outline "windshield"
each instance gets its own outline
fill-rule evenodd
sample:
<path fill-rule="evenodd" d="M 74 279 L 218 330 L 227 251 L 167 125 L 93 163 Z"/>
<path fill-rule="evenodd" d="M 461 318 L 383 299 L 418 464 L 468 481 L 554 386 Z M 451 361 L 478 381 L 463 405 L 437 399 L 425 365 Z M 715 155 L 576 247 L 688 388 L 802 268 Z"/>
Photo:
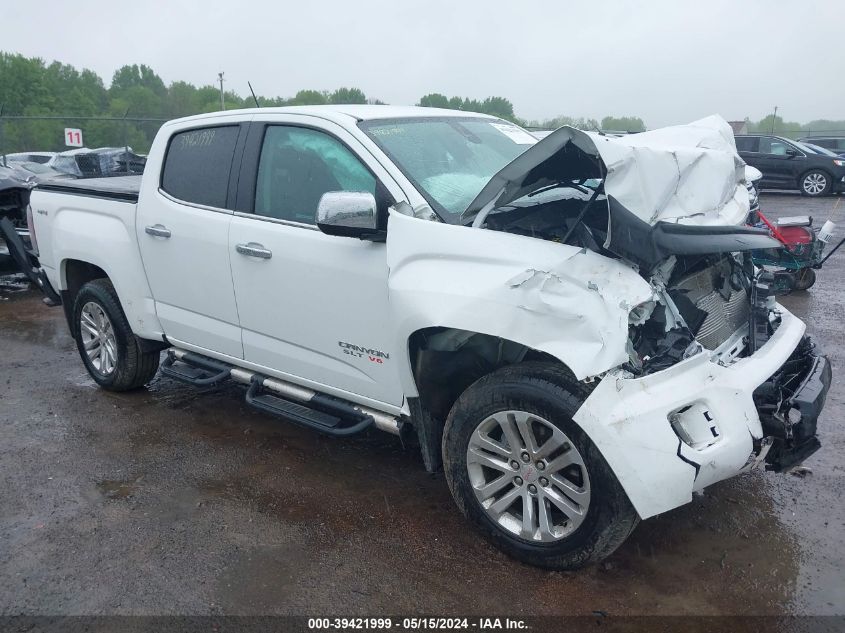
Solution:
<path fill-rule="evenodd" d="M 447 222 L 458 223 L 463 212 L 491 178 L 506 165 L 538 140 L 515 125 L 499 119 L 452 117 L 420 117 L 417 118 L 364 121 L 358 125 L 393 161 L 410 181 L 417 187 L 438 215 Z"/>

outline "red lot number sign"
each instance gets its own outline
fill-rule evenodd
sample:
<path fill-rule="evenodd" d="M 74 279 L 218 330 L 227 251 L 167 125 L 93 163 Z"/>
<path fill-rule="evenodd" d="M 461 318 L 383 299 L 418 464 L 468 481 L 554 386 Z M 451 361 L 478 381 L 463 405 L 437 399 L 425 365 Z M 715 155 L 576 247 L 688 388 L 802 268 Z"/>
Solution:
<path fill-rule="evenodd" d="M 66 146 L 75 147 L 83 147 L 82 133 L 81 129 L 71 128 L 65 128 L 65 142 Z"/>

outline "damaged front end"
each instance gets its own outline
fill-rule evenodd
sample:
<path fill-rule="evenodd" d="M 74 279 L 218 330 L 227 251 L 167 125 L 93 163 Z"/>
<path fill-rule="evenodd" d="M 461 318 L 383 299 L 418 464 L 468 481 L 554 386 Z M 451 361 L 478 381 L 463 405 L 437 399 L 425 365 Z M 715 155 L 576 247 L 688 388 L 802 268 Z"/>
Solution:
<path fill-rule="evenodd" d="M 654 269 L 649 280 L 655 290 L 656 300 L 631 311 L 629 351 L 630 361 L 622 368 L 629 378 L 638 378 L 663 371 L 697 354 L 704 354 L 721 367 L 730 367 L 744 359 L 751 360 L 756 352 L 764 347 L 781 325 L 781 310 L 775 299 L 782 292 L 774 274 L 753 267 L 750 252 L 724 254 L 671 256 Z M 817 423 L 831 382 L 831 365 L 806 335 L 785 363 L 753 392 L 753 401 L 759 417 L 762 433 L 753 443 L 753 463 L 766 463 L 767 470 L 782 472 L 800 464 L 822 446 L 816 436 Z M 693 448 L 713 438 L 707 433 L 712 415 L 707 407 L 697 409 L 690 405 L 678 411 L 688 422 L 691 417 L 701 417 L 705 438 L 686 432 L 683 425 L 672 425 L 681 440 Z"/>
<path fill-rule="evenodd" d="M 750 354 L 767 340 L 778 321 L 773 295 L 761 277 L 756 276 L 747 254 L 716 254 L 707 255 L 672 255 L 653 270 L 650 280 L 657 298 L 647 315 L 632 312 L 630 331 L 630 363 L 625 367 L 636 377 L 665 369 L 696 353 L 707 350 L 713 353 L 718 362 L 724 365 Z"/>
<path fill-rule="evenodd" d="M 744 226 L 749 204 L 744 168 L 722 123 L 714 119 L 669 131 L 659 131 L 649 139 L 608 139 L 569 129 L 557 131 L 520 156 L 498 174 L 471 204 L 464 219 L 478 227 L 533 237 L 586 249 L 631 266 L 652 287 L 652 298 L 629 307 L 627 362 L 601 375 L 603 383 L 612 378 L 619 395 L 629 384 L 655 384 L 695 357 L 712 368 L 703 378 L 717 383 L 741 367 L 754 366 L 755 381 L 732 394 L 740 399 L 731 408 L 735 416 L 748 404 L 756 414 L 743 411 L 744 419 L 715 422 L 718 407 L 708 400 L 706 384 L 691 390 L 686 400 L 663 414 L 678 441 L 677 458 L 695 468 L 694 490 L 735 473 L 740 466 L 738 459 L 748 441 L 752 462 L 766 462 L 768 469 L 781 471 L 798 464 L 820 447 L 815 426 L 830 383 L 830 365 L 808 338 L 794 335 L 803 325 L 789 314 L 789 333 L 769 345 L 787 313 L 775 300 L 789 286 L 775 274 L 754 267 L 751 251 L 781 246 L 766 231 Z M 713 472 L 702 476 L 700 453 L 714 455 L 720 451 L 731 457 L 710 462 Z M 731 370 L 718 378 L 716 368 Z M 770 365 L 773 356 L 781 358 L 778 365 Z"/>

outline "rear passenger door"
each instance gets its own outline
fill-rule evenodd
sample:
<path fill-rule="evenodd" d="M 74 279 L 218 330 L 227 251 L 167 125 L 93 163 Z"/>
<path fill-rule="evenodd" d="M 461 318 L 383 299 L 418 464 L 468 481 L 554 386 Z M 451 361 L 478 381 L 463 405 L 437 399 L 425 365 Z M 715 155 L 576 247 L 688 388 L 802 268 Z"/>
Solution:
<path fill-rule="evenodd" d="M 180 129 L 170 136 L 165 148 L 154 147 L 150 157 L 159 152 L 163 163 L 161 174 L 148 174 L 143 180 L 136 226 L 140 249 L 158 317 L 169 340 L 183 347 L 238 358 L 244 357 L 230 268 L 228 236 L 234 205 L 233 163 L 245 140 L 248 124 L 235 123 Z"/>
<path fill-rule="evenodd" d="M 760 138 L 755 136 L 735 136 L 735 142 L 739 156 L 748 164 L 760 170 L 763 175 L 761 184 L 766 185 L 771 183 L 765 169 L 765 158 L 759 154 L 759 148 Z"/>
<path fill-rule="evenodd" d="M 229 244 L 232 272 L 243 340 L 244 359 L 260 371 L 364 404 L 371 402 L 401 406 L 403 395 L 396 366 L 402 354 L 395 348 L 388 301 L 386 243 L 323 234 L 316 226 L 316 209 L 321 196 L 328 191 L 365 191 L 375 194 L 385 222 L 387 206 L 404 196 L 394 181 L 353 135 L 336 124 L 315 117 L 267 114 L 270 120 L 252 123 L 239 183 L 238 209 L 232 221 Z"/>

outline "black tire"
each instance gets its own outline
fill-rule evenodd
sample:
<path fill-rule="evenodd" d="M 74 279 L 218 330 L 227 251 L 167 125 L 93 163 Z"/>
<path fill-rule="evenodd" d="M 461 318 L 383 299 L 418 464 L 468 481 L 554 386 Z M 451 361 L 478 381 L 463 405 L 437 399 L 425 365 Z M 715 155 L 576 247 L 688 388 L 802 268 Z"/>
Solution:
<path fill-rule="evenodd" d="M 567 369 L 550 363 L 528 362 L 500 369 L 474 383 L 458 399 L 447 418 L 443 441 L 444 470 L 450 490 L 461 511 L 498 549 L 523 562 L 548 569 L 563 570 L 576 569 L 605 558 L 624 542 L 639 522 L 639 517 L 609 466 L 593 443 L 572 418 L 587 395 Z M 542 417 L 565 433 L 581 454 L 588 474 L 591 488 L 591 500 L 582 523 L 570 535 L 549 543 L 529 542 L 505 530 L 489 516 L 476 497 L 467 470 L 467 454 L 470 438 L 480 423 L 495 413 L 510 410 L 522 411 Z"/>
<path fill-rule="evenodd" d="M 823 170 L 813 169 L 805 173 L 799 178 L 798 187 L 802 195 L 813 197 L 818 197 L 828 195 L 832 187 L 832 176 Z M 824 179 L 824 186 L 821 188 L 818 187 L 819 180 L 815 181 L 815 185 L 811 183 L 811 179 Z"/>
<path fill-rule="evenodd" d="M 120 392 L 140 388 L 149 382 L 158 371 L 160 351 L 144 352 L 132 331 L 112 284 L 109 279 L 96 279 L 83 285 L 77 295 L 73 306 L 73 332 L 81 358 L 91 376 L 99 386 L 107 390 Z M 105 375 L 99 371 L 85 350 L 81 328 L 82 313 L 83 307 L 91 303 L 96 304 L 107 316 L 113 329 L 116 346 L 116 362 L 113 370 Z"/>
<path fill-rule="evenodd" d="M 811 268 L 804 268 L 797 271 L 793 274 L 794 289 L 798 291 L 803 291 L 807 290 L 813 286 L 816 280 L 816 272 Z"/>

